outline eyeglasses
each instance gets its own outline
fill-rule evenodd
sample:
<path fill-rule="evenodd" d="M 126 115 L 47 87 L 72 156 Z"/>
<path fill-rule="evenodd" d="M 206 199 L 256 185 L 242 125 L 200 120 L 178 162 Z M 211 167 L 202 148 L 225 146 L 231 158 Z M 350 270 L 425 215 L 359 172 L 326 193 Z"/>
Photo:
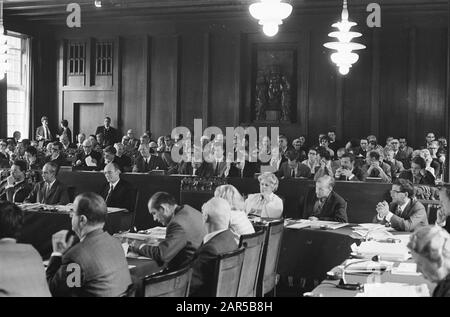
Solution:
<path fill-rule="evenodd" d="M 394 190 L 390 190 L 390 193 L 403 193 L 400 191 Z"/>

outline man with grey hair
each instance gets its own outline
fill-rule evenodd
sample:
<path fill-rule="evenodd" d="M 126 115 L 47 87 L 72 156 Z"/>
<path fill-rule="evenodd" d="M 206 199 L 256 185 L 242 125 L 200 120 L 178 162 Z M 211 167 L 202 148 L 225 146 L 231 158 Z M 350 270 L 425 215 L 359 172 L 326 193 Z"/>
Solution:
<path fill-rule="evenodd" d="M 58 180 L 56 178 L 57 174 L 59 170 L 59 166 L 53 162 L 49 162 L 44 165 L 42 172 L 43 181 L 35 185 L 33 189 L 24 202 L 27 203 L 39 203 L 51 205 L 65 205 L 70 202 L 67 187 Z"/>
<path fill-rule="evenodd" d="M 235 240 L 232 232 L 229 228 L 231 217 L 231 208 L 228 202 L 224 198 L 214 197 L 204 204 L 202 209 L 204 224 L 207 233 L 203 239 L 203 243 L 197 252 L 193 266 L 193 270 L 190 288 L 190 296 L 194 296 L 209 297 L 214 296 L 214 278 L 217 256 L 221 254 L 230 252 L 236 250 L 238 246 Z"/>
<path fill-rule="evenodd" d="M 53 251 L 47 270 L 47 279 L 52 296 L 90 297 L 94 296 L 103 297 L 116 297 L 125 294 L 132 283 L 126 259 L 120 242 L 103 230 L 107 214 L 106 204 L 102 197 L 91 192 L 78 195 L 74 202 L 74 210 L 71 215 L 72 229 L 81 242 L 74 245 L 74 236 L 69 235 L 67 230 L 63 230 L 54 234 L 52 239 Z"/>
<path fill-rule="evenodd" d="M 88 170 L 98 169 L 102 158 L 102 154 L 98 152 L 93 150 L 93 146 L 92 141 L 88 139 L 83 142 L 83 152 L 79 152 L 76 156 L 74 161 L 74 165 L 77 169 Z"/>
<path fill-rule="evenodd" d="M 300 204 L 300 208 L 302 208 L 302 214 L 304 219 L 329 221 L 344 222 L 348 221 L 346 210 L 347 204 L 345 200 L 333 190 L 335 183 L 334 177 L 328 175 L 324 175 L 316 180 L 315 189 L 311 189 L 303 199 Z"/>

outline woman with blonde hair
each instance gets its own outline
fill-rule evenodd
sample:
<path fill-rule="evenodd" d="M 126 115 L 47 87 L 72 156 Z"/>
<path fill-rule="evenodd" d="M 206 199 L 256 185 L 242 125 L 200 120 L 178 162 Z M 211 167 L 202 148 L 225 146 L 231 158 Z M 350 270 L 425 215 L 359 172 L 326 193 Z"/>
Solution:
<path fill-rule="evenodd" d="M 433 297 L 450 297 L 450 234 L 439 226 L 434 225 L 420 228 L 411 235 L 408 247 L 411 251 L 414 260 L 417 264 L 418 270 L 423 273 L 424 277 L 434 282 L 438 283 L 433 293 Z"/>
<path fill-rule="evenodd" d="M 245 202 L 245 211 L 247 215 L 251 215 L 260 217 L 265 218 L 281 218 L 283 211 L 283 203 L 282 199 L 273 193 L 278 189 L 279 180 L 272 172 L 266 172 L 261 174 L 258 178 L 260 185 L 260 193 L 252 194 L 249 195 Z"/>
<path fill-rule="evenodd" d="M 231 207 L 231 213 L 230 228 L 234 235 L 238 243 L 241 235 L 251 234 L 255 232 L 255 231 L 244 210 L 244 199 L 236 188 L 232 185 L 222 185 L 217 187 L 213 196 L 225 199 L 229 203 Z"/>

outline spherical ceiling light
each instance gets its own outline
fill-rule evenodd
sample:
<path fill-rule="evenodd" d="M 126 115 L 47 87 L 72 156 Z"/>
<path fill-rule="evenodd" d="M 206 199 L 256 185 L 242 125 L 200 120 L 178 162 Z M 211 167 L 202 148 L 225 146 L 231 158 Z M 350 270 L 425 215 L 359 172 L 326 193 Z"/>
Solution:
<path fill-rule="evenodd" d="M 286 18 L 291 14 L 292 10 L 292 6 L 287 3 L 282 3 L 281 0 L 261 0 L 260 2 L 254 3 L 249 6 L 250 13 L 255 19 L 259 20 L 259 24 L 263 26 L 263 31 L 266 35 L 271 37 L 277 34 L 279 27 L 283 22 L 282 20 Z"/>
<path fill-rule="evenodd" d="M 365 49 L 366 47 L 362 44 L 351 42 L 353 38 L 360 37 L 362 34 L 358 32 L 353 32 L 349 30 L 357 24 L 348 20 L 349 16 L 347 6 L 347 0 L 343 0 L 343 8 L 341 18 L 342 20 L 332 25 L 332 27 L 336 27 L 340 30 L 328 34 L 329 37 L 337 38 L 339 42 L 330 42 L 323 44 L 327 48 L 338 51 L 330 55 L 332 62 L 338 66 L 339 72 L 343 75 L 347 75 L 352 65 L 358 61 L 359 55 L 351 51 Z"/>

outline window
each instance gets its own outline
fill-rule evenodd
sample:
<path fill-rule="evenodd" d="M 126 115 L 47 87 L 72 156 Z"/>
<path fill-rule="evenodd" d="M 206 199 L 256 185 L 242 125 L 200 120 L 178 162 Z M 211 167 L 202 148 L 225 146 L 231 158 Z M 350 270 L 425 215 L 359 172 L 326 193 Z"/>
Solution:
<path fill-rule="evenodd" d="M 80 76 L 85 75 L 86 53 L 86 47 L 85 43 L 70 43 L 69 46 L 68 64 L 69 76 Z"/>
<path fill-rule="evenodd" d="M 100 42 L 96 43 L 96 74 L 99 75 L 112 75 L 113 59 L 113 44 L 110 42 Z"/>
<path fill-rule="evenodd" d="M 30 69 L 29 39 L 22 36 L 9 34 L 7 37 L 8 45 L 8 59 L 7 82 L 7 132 L 9 136 L 12 136 L 14 131 L 20 131 L 23 138 L 27 138 L 29 135 L 30 105 L 29 91 Z"/>

